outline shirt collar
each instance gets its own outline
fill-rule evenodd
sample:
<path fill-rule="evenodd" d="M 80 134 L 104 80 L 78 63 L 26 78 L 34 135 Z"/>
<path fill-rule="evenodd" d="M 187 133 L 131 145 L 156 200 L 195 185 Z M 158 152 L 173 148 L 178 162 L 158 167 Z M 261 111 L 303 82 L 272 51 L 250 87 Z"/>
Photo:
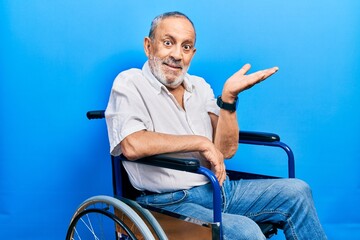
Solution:
<path fill-rule="evenodd" d="M 161 91 L 161 89 L 163 89 L 168 92 L 168 89 L 159 81 L 157 79 L 153 74 L 151 71 L 148 60 L 146 61 L 142 69 L 143 74 L 145 77 L 156 90 L 159 94 Z M 188 73 L 186 73 L 183 83 L 185 90 L 191 93 L 193 91 L 194 85 L 191 81 L 190 76 Z"/>

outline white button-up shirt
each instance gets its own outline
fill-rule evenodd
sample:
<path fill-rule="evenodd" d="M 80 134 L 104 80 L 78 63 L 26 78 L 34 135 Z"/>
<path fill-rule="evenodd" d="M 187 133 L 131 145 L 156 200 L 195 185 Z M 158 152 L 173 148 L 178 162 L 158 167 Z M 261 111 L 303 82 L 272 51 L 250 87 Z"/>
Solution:
<path fill-rule="evenodd" d="M 174 97 L 163 84 L 158 81 L 151 72 L 148 62 L 146 62 L 142 69 L 131 69 L 120 73 L 116 78 L 113 84 L 107 108 L 105 113 L 110 145 L 110 151 L 112 155 L 116 156 L 121 154 L 120 142 L 125 138 L 132 133 L 143 130 L 168 134 L 183 135 L 200 135 L 212 140 L 213 131 L 209 114 L 209 112 L 219 115 L 219 107 L 217 106 L 213 91 L 208 83 L 202 78 L 186 74 L 184 81 L 185 92 L 184 93 L 184 110 L 178 103 Z M 139 164 L 135 162 L 123 162 L 124 166 L 129 175 L 130 180 L 134 187 L 140 190 L 146 190 L 154 192 L 166 192 L 187 189 L 207 183 L 208 181 L 204 176 L 197 174 Z M 197 152 L 172 154 L 171 157 L 183 157 L 199 159 L 202 165 L 208 165 L 201 160 Z"/>

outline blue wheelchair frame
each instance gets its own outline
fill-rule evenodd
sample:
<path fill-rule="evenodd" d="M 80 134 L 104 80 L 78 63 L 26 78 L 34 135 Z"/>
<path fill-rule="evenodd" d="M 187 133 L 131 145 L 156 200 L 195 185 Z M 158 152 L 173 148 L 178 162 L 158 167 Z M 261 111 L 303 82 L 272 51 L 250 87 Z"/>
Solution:
<path fill-rule="evenodd" d="M 193 172 L 205 175 L 211 182 L 213 189 L 213 222 L 219 229 L 219 239 L 222 239 L 222 215 L 221 208 L 222 204 L 220 184 L 214 174 L 208 169 L 201 166 L 198 160 L 194 159 L 181 159 L 169 158 L 161 156 L 153 156 L 135 160 L 138 163 L 174 169 L 177 170 Z M 280 138 L 277 134 L 260 132 L 240 131 L 239 134 L 239 143 L 242 144 L 258 145 L 281 148 L 286 152 L 288 163 L 288 178 L 295 178 L 295 166 L 294 155 L 290 147 L 284 143 L 280 141 Z M 121 161 L 129 161 L 122 155 L 115 157 L 111 155 L 112 163 L 112 172 L 113 190 L 115 196 L 124 196 L 124 191 L 122 183 L 124 170 Z M 99 111 L 91 111 L 87 113 L 88 119 L 97 119 L 105 117 L 103 109 Z M 256 177 L 261 176 L 261 178 L 272 177 L 254 174 L 249 174 Z"/>

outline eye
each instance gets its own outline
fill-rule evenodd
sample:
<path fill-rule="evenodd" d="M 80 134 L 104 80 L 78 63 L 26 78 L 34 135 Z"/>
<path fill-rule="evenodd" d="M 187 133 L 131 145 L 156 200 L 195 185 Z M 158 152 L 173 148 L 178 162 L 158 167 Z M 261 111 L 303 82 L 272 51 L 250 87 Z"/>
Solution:
<path fill-rule="evenodd" d="M 188 44 L 187 44 L 183 46 L 183 48 L 185 51 L 189 51 L 194 47 L 192 45 Z"/>
<path fill-rule="evenodd" d="M 163 44 L 166 46 L 171 46 L 172 44 L 173 43 L 169 40 L 164 40 Z"/>

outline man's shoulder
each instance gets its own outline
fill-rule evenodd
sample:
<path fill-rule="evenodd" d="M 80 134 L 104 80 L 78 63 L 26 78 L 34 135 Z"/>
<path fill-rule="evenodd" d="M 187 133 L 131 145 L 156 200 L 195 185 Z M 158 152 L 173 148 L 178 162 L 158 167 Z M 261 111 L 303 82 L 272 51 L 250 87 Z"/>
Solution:
<path fill-rule="evenodd" d="M 142 75 L 142 70 L 138 68 L 130 68 L 132 69 L 128 69 L 121 72 L 117 75 L 117 78 L 123 78 L 130 79 L 136 77 L 141 77 Z"/>
<path fill-rule="evenodd" d="M 196 81 L 205 81 L 205 79 L 204 78 L 197 75 L 193 75 L 188 73 L 187 75 L 191 80 Z"/>
<path fill-rule="evenodd" d="M 191 84 L 192 84 L 196 87 L 197 86 L 209 85 L 206 80 L 202 77 L 195 75 L 193 75 L 187 74 L 187 76 Z"/>
<path fill-rule="evenodd" d="M 132 69 L 125 70 L 119 73 L 116 77 L 114 81 L 114 85 L 127 85 L 132 83 L 133 82 L 137 82 L 134 80 L 138 80 L 143 78 L 142 70 L 137 68 L 130 68 Z"/>

